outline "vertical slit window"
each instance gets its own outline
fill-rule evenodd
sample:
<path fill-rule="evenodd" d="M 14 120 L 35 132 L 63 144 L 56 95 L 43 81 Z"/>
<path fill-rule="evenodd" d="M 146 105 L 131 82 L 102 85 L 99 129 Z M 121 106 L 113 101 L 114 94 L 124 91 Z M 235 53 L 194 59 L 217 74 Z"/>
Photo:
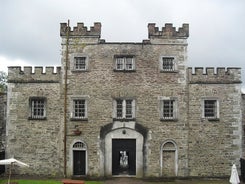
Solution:
<path fill-rule="evenodd" d="M 122 118 L 123 116 L 123 100 L 117 100 L 117 108 L 116 106 L 117 112 L 117 118 Z"/>
<path fill-rule="evenodd" d="M 133 114 L 132 113 L 132 100 L 126 100 L 126 118 L 132 118 Z"/>

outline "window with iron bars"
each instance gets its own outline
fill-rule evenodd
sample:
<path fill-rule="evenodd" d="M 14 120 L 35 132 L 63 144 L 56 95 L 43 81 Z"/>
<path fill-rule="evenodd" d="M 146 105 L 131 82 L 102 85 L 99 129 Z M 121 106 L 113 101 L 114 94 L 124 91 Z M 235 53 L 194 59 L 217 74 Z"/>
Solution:
<path fill-rule="evenodd" d="M 204 100 L 204 117 L 209 118 L 217 118 L 217 101 L 215 100 Z"/>
<path fill-rule="evenodd" d="M 174 57 L 162 57 L 161 66 L 161 70 L 163 71 L 172 72 L 170 71 L 175 71 L 175 68 Z"/>
<path fill-rule="evenodd" d="M 164 120 L 176 120 L 177 118 L 177 107 L 175 106 L 177 106 L 176 102 L 177 104 L 176 100 L 172 100 L 173 99 L 169 100 L 162 100 L 161 103 L 161 119 Z"/>
<path fill-rule="evenodd" d="M 74 60 L 74 69 L 77 70 L 87 70 L 87 58 L 85 57 L 75 57 Z"/>
<path fill-rule="evenodd" d="M 31 97 L 29 101 L 30 105 L 30 115 L 29 119 L 45 119 L 46 117 L 46 99 L 41 97 L 33 97 L 32 99 Z"/>

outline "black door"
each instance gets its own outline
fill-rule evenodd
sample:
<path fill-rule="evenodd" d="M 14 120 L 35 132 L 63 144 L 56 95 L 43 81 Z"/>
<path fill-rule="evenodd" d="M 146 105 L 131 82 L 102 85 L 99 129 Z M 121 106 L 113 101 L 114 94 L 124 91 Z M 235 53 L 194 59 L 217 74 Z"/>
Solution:
<path fill-rule="evenodd" d="M 112 142 L 112 175 L 136 175 L 136 139 L 113 139 Z"/>
<path fill-rule="evenodd" d="M 76 175 L 85 175 L 86 173 L 86 151 L 77 150 L 73 150 L 73 174 Z"/>

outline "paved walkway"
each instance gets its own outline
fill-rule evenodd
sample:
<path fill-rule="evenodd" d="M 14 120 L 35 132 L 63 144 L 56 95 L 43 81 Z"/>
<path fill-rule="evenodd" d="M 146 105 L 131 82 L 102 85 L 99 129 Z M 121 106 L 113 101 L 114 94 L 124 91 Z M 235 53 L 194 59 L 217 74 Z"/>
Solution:
<path fill-rule="evenodd" d="M 142 183 L 146 184 L 148 183 L 139 179 L 131 178 L 112 178 L 114 179 L 106 180 L 104 184 L 142 184 Z"/>

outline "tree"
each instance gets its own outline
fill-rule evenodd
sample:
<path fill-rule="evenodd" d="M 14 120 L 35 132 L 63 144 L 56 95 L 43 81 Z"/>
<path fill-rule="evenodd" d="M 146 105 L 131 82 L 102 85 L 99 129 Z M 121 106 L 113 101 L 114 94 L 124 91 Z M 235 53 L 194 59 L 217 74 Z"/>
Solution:
<path fill-rule="evenodd" d="M 7 90 L 7 75 L 4 71 L 0 71 L 0 92 L 6 92 Z"/>

